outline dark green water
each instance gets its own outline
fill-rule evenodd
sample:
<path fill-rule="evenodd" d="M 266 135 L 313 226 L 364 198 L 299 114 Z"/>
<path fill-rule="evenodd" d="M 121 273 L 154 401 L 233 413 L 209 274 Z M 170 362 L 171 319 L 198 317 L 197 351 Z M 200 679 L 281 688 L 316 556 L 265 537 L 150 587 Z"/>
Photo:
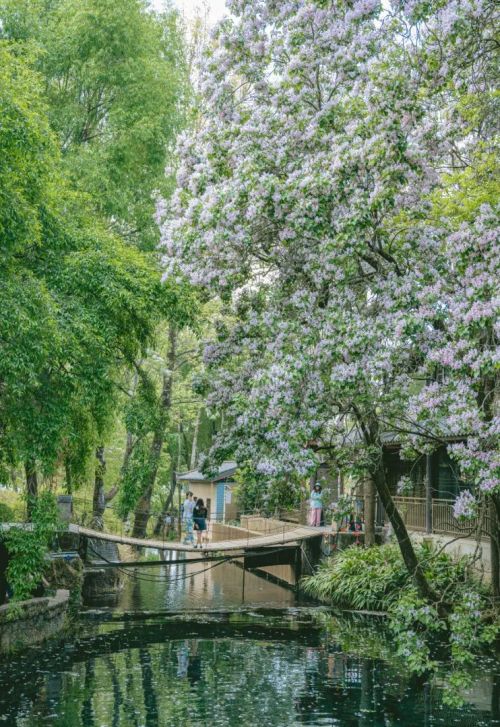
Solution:
<path fill-rule="evenodd" d="M 247 572 L 243 588 L 241 569 L 228 564 L 190 577 L 200 566 L 184 566 L 184 577 L 174 577 L 169 569 L 140 571 L 139 578 L 129 578 L 117 604 L 89 612 L 79 633 L 65 643 L 36 649 L 0 666 L 0 725 L 78 727 L 290 727 L 302 725 L 353 727 L 499 725 L 500 671 L 494 664 L 485 663 L 467 697 L 467 704 L 458 710 L 443 706 L 441 686 L 410 677 L 402 663 L 394 659 L 382 622 L 331 616 L 322 609 L 295 603 L 293 593 Z"/>

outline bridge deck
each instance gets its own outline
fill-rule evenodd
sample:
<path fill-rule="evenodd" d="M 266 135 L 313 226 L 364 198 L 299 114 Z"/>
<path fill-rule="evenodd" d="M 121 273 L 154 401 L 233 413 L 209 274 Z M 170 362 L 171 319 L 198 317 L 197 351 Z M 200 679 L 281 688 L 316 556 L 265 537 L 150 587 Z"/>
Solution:
<path fill-rule="evenodd" d="M 203 552 L 236 551 L 283 544 L 287 544 L 331 533 L 331 529 L 326 527 L 315 527 L 299 526 L 295 528 L 271 534 L 258 535 L 249 532 L 249 537 L 236 540 L 228 540 L 210 543 L 203 547 Z M 178 542 L 150 539 L 143 539 L 135 538 L 125 535 L 118 535 L 71 524 L 69 528 L 71 532 L 78 533 L 87 537 L 114 542 L 118 544 L 153 548 L 163 550 L 193 552 L 193 546 Z"/>

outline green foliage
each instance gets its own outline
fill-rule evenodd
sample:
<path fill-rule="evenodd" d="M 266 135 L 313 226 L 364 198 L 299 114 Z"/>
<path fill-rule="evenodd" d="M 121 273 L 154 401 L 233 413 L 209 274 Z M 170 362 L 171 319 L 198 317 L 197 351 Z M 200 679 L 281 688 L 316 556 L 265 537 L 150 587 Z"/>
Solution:
<path fill-rule="evenodd" d="M 235 495 L 238 501 L 240 512 L 251 512 L 255 510 L 261 510 L 272 514 L 277 508 L 286 510 L 299 507 L 301 498 L 301 484 L 299 480 L 291 478 L 270 480 L 269 477 L 255 471 L 251 464 L 247 463 L 239 468 L 235 476 L 236 482 Z"/>
<path fill-rule="evenodd" d="M 9 506 L 5 504 L 0 502 L 0 522 L 8 523 L 9 522 L 14 522 L 15 519 L 13 510 Z"/>
<path fill-rule="evenodd" d="M 7 571 L 7 579 L 14 593 L 13 601 L 21 601 L 29 598 L 40 583 L 46 566 L 45 557 L 55 532 L 60 528 L 58 512 L 55 497 L 49 492 L 43 492 L 33 504 L 32 523 L 30 529 L 12 528 L 2 536 L 10 556 Z"/>
<path fill-rule="evenodd" d="M 266 478 L 255 472 L 249 465 L 244 465 L 239 468 L 235 474 L 236 487 L 235 488 L 235 496 L 238 501 L 240 510 L 245 513 L 263 509 L 266 503 L 265 499 L 266 489 Z"/>
<path fill-rule="evenodd" d="M 125 519 L 129 513 L 133 511 L 140 497 L 143 493 L 143 484 L 145 477 L 149 471 L 151 466 L 150 457 L 150 438 L 144 438 L 137 442 L 135 446 L 133 455 L 124 474 L 120 491 L 118 503 L 118 513 L 121 518 Z"/>
<path fill-rule="evenodd" d="M 306 592 L 316 597 L 342 607 L 359 610 L 385 611 L 390 608 L 401 589 L 409 584 L 410 578 L 402 560 L 398 546 L 392 544 L 366 549 L 354 546 L 340 552 L 335 556 L 324 561 L 316 573 L 304 579 L 303 585 Z"/>
<path fill-rule="evenodd" d="M 178 14 L 172 10 L 159 15 L 149 11 L 140 0 L 1 0 L 2 35 L 19 43 L 20 47 L 34 49 L 37 69 L 44 77 L 50 124 L 55 131 L 64 154 L 64 168 L 75 187 L 88 195 L 98 212 L 113 222 L 113 228 L 144 248 L 152 249 L 158 238 L 158 230 L 153 217 L 156 193 L 167 196 L 172 182 L 164 174 L 169 146 L 184 123 L 190 92 L 183 34 Z"/>
<path fill-rule="evenodd" d="M 353 498 L 347 495 L 341 495 L 331 508 L 332 516 L 332 520 L 337 523 L 338 526 L 355 511 L 355 503 Z"/>
<path fill-rule="evenodd" d="M 468 576 L 470 562 L 465 557 L 455 562 L 444 553 L 439 553 L 424 545 L 417 549 L 417 556 L 433 589 L 444 595 L 441 603 L 430 604 L 419 597 L 396 545 L 391 544 L 367 549 L 352 546 L 324 562 L 315 574 L 303 580 L 305 591 L 313 596 L 347 609 L 385 611 L 388 616 L 388 626 L 394 637 L 397 647 L 397 655 L 401 657 L 411 672 L 419 674 L 437 671 L 436 650 L 445 638 L 452 666 L 447 679 L 448 687 L 445 698 L 450 705 L 460 705 L 457 689 L 470 683 L 473 666 L 485 647 L 492 644 L 498 633 L 499 625 L 487 595 L 487 590 Z"/>
<path fill-rule="evenodd" d="M 0 127 L 0 274 L 3 282 L 0 288 L 0 338 L 3 344 L 0 365 L 2 426 L 0 430 L 0 462 L 4 470 L 30 459 L 46 473 L 53 473 L 63 459 L 76 487 L 86 474 L 89 457 L 109 426 L 119 401 L 117 385 L 123 370 L 150 345 L 160 320 L 170 315 L 184 324 L 191 319 L 196 300 L 178 284 L 162 285 L 154 257 L 141 251 L 108 230 L 104 221 L 95 215 L 93 200 L 75 190 L 67 172 L 66 161 L 61 159 L 56 136 L 51 131 L 43 96 L 44 80 L 31 68 L 34 57 L 5 41 L 0 41 L 0 105 L 3 121 Z"/>
<path fill-rule="evenodd" d="M 432 213 L 435 218 L 447 218 L 456 226 L 474 219 L 482 205 L 489 204 L 494 208 L 499 197 L 500 189 L 500 180 L 498 170 L 498 154 L 480 146 L 470 160 L 470 165 L 463 169 L 442 175 L 442 185 L 432 196 L 433 209 Z"/>

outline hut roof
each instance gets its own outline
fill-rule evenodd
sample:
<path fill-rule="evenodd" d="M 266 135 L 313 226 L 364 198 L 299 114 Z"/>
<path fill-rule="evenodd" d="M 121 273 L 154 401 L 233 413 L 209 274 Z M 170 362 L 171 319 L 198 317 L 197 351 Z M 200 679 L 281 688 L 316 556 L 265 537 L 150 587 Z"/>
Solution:
<path fill-rule="evenodd" d="M 198 470 L 192 470 L 181 474 L 177 476 L 177 481 L 200 482 L 215 482 L 227 479 L 233 476 L 237 469 L 237 463 L 233 461 L 225 461 L 220 465 L 215 474 L 211 476 L 205 475 Z"/>

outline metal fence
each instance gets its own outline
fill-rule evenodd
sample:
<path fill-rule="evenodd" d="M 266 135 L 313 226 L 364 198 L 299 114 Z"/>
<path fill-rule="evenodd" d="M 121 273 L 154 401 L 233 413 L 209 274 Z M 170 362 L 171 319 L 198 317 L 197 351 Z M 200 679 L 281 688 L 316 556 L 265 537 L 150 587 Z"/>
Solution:
<path fill-rule="evenodd" d="M 464 537 L 475 536 L 479 533 L 481 537 L 487 537 L 490 531 L 489 524 L 489 517 L 486 511 L 479 512 L 478 517 L 463 523 L 459 522 L 453 515 L 454 500 L 448 499 L 432 499 L 432 533 L 439 534 L 460 535 Z M 403 496 L 394 496 L 394 501 L 407 527 L 411 530 L 426 532 L 426 498 Z"/>

